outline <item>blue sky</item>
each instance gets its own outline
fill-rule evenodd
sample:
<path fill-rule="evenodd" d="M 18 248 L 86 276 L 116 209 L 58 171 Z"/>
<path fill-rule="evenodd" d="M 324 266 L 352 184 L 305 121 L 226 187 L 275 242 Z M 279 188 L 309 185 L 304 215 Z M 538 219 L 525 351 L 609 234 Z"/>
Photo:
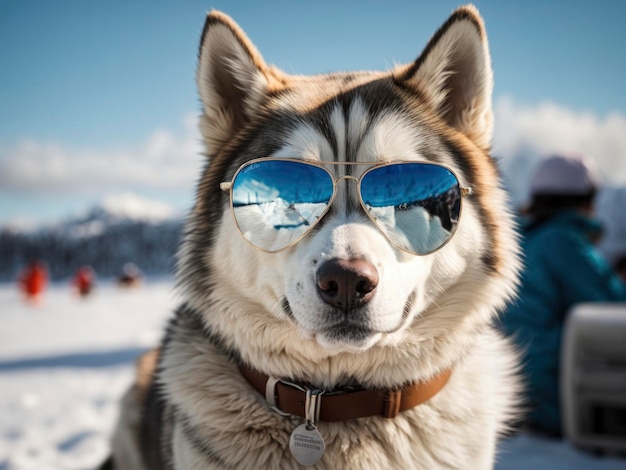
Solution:
<path fill-rule="evenodd" d="M 299 1 L 238 2 L 234 1 L 171 1 L 1 0 L 0 9 L 0 225 L 18 220 L 41 221 L 70 215 L 107 197 L 121 194 L 167 204 L 179 210 L 189 207 L 201 159 L 194 122 L 199 106 L 194 81 L 198 42 L 206 12 L 213 8 L 225 11 L 239 23 L 267 60 L 288 72 L 308 74 L 337 70 L 382 69 L 415 59 L 429 38 L 459 2 L 387 1 L 383 2 Z M 486 22 L 495 76 L 496 136 L 494 147 L 504 158 L 526 151 L 535 155 L 564 147 L 595 154 L 604 173 L 616 184 L 626 183 L 626 136 L 626 94 L 622 89 L 626 70 L 626 27 L 626 1 L 475 1 Z"/>

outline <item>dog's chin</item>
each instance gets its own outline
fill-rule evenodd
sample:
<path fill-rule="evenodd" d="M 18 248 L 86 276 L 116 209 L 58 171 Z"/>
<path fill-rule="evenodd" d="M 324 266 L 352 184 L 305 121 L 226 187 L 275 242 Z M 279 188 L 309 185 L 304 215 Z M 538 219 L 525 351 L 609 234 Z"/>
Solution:
<path fill-rule="evenodd" d="M 311 332 L 307 335 L 316 341 L 322 348 L 331 353 L 337 353 L 346 352 L 357 353 L 362 352 L 370 348 L 379 342 L 383 335 L 380 332 L 372 331 L 366 328 L 352 325 L 342 325 L 322 330 Z"/>
<path fill-rule="evenodd" d="M 330 337 L 322 333 L 315 334 L 315 339 L 320 346 L 329 352 L 337 354 L 346 352 L 349 353 L 359 353 L 367 350 L 373 346 L 379 341 L 381 334 L 379 333 L 368 338 L 358 341 L 341 341 Z"/>

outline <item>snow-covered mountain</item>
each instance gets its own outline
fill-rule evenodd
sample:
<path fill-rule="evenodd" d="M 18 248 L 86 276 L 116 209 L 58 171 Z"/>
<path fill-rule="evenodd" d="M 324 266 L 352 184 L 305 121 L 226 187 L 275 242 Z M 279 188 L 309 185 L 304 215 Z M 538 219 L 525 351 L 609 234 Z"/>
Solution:
<path fill-rule="evenodd" d="M 83 219 L 85 222 L 91 219 L 106 220 L 111 223 L 129 220 L 151 222 L 156 223 L 165 221 L 175 217 L 175 213 L 171 206 L 161 202 L 142 198 L 130 193 L 118 194 L 111 195 L 103 199 L 101 203 L 90 210 Z"/>
<path fill-rule="evenodd" d="M 175 252 L 177 248 L 182 228 L 182 216 L 175 214 L 165 206 L 147 205 L 138 199 L 134 205 L 127 198 L 123 201 L 107 200 L 83 214 L 69 220 L 36 228 L 20 229 L 13 227 L 0 228 L 0 281 L 14 281 L 28 260 L 38 259 L 46 262 L 51 280 L 62 280 L 71 278 L 79 267 L 85 265 L 91 266 L 100 278 L 116 277 L 127 262 L 134 262 L 145 275 L 168 276 L 173 274 Z"/>

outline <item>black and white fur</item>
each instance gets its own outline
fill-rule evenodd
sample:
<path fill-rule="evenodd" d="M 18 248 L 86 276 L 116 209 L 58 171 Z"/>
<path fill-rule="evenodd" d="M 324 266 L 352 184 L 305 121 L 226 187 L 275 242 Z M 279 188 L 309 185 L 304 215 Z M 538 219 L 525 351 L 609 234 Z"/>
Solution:
<path fill-rule="evenodd" d="M 289 435 L 302 420 L 276 414 L 239 373 L 238 364 L 245 363 L 269 375 L 330 389 L 348 385 L 366 388 L 394 388 L 428 378 L 447 368 L 453 370 L 448 384 L 432 399 L 391 419 L 375 417 L 318 425 L 327 447 L 316 469 L 428 468 L 487 469 L 494 465 L 497 440 L 517 410 L 517 359 L 510 346 L 491 325 L 498 309 L 514 295 L 519 266 L 517 241 L 495 161 L 489 154 L 492 131 L 492 71 L 483 20 L 472 5 L 458 8 L 439 29 L 416 61 L 388 72 L 340 73 L 316 76 L 289 76 L 265 63 L 248 38 L 230 18 L 220 12 L 209 13 L 201 39 L 197 83 L 203 106 L 200 124 L 209 159 L 198 186 L 196 203 L 189 216 L 178 262 L 178 288 L 183 300 L 161 344 L 158 367 L 145 398 L 127 395 L 113 444 L 113 469 L 284 469 L 300 467 L 289 452 Z M 370 162 L 404 160 L 441 163 L 457 173 L 462 186 L 473 188 L 473 196 L 465 199 L 458 228 L 450 243 L 428 256 L 411 256 L 394 248 L 360 209 L 353 183 L 341 181 L 340 192 L 330 211 L 312 233 L 290 249 L 272 254 L 253 249 L 237 232 L 221 182 L 228 181 L 243 162 L 261 157 Z M 363 260 L 376 269 L 379 281 L 370 300 L 347 314 L 324 300 L 315 282 L 319 267 L 329 260 Z"/>

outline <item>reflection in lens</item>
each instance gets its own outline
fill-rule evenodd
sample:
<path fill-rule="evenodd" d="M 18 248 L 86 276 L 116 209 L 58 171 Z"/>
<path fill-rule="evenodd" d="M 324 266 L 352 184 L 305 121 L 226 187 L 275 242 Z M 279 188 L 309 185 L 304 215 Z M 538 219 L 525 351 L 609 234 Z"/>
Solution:
<path fill-rule="evenodd" d="M 427 254 L 439 248 L 450 238 L 456 227 L 460 211 L 460 192 L 458 180 L 448 169 L 437 165 L 418 163 L 401 163 L 378 167 L 366 173 L 361 180 L 361 196 L 366 208 L 379 227 L 393 243 L 405 250 L 418 254 Z"/>
<path fill-rule="evenodd" d="M 236 221 L 245 238 L 255 246 L 268 251 L 276 251 L 286 247 L 303 236 L 324 212 L 333 194 L 333 181 L 329 174 L 321 168 L 303 163 L 290 161 L 270 160 L 256 162 L 242 168 L 235 178 L 232 190 L 233 209 Z"/>

